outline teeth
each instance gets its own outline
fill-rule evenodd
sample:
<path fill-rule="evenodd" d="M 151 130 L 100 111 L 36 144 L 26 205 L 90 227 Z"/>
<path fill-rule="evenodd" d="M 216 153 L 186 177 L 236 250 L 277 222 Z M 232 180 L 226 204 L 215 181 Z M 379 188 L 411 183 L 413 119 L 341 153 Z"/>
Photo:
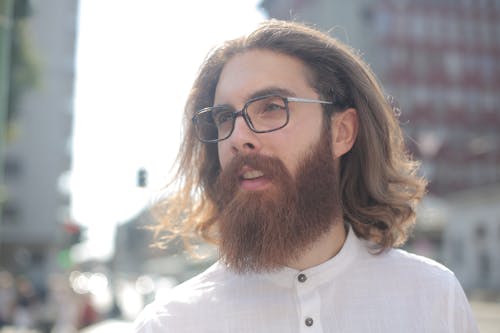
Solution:
<path fill-rule="evenodd" d="M 248 171 L 243 174 L 242 177 L 242 178 L 247 180 L 252 179 L 254 179 L 262 176 L 265 174 L 261 171 L 257 170 L 251 170 L 253 171 Z"/>

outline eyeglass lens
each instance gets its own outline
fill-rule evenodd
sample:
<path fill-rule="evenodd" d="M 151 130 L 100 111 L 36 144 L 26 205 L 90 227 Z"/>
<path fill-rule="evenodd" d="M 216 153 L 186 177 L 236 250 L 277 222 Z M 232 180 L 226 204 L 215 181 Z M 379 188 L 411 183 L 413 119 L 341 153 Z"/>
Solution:
<path fill-rule="evenodd" d="M 287 104 L 286 99 L 280 96 L 267 96 L 248 102 L 245 106 L 243 113 L 246 111 L 247 118 L 245 120 L 250 128 L 254 131 L 259 132 L 268 132 L 279 128 L 285 125 L 287 121 Z M 204 112 L 199 113 L 196 117 L 196 122 L 195 122 L 200 139 L 208 141 L 214 141 L 226 139 L 233 131 L 236 114 L 230 107 L 221 106 L 212 108 Z"/>

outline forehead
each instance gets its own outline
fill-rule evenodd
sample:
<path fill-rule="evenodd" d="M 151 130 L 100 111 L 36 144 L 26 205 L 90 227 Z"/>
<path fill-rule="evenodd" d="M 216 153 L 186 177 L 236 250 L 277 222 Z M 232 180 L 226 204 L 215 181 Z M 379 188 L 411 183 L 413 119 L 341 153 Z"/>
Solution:
<path fill-rule="evenodd" d="M 226 64 L 221 73 L 216 89 L 214 99 L 214 104 L 230 104 L 236 106 L 242 104 L 250 98 L 255 97 L 259 91 L 278 90 L 287 91 L 294 95 L 303 95 L 314 91 L 310 84 L 311 73 L 299 58 L 267 50 L 251 50 L 233 56 Z"/>

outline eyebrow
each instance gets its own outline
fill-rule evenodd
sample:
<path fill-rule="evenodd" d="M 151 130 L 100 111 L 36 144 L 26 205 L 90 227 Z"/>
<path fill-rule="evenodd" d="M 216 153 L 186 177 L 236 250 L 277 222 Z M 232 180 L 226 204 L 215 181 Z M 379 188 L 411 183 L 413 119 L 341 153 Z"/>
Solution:
<path fill-rule="evenodd" d="M 267 87 L 256 91 L 247 96 L 245 103 L 250 100 L 259 97 L 269 95 L 279 95 L 285 97 L 296 97 L 296 94 L 290 90 L 289 90 L 285 88 L 270 86 L 272 87 Z M 233 105 L 227 104 L 219 104 L 212 106 L 214 107 L 218 107 L 216 108 L 223 107 L 221 108 L 227 107 L 235 109 Z"/>
<path fill-rule="evenodd" d="M 284 97 L 295 97 L 296 95 L 295 93 L 285 88 L 277 87 L 270 87 L 262 89 L 261 89 L 252 93 L 247 99 L 248 100 L 258 97 L 268 95 L 274 95 L 272 94 L 280 95 Z"/>

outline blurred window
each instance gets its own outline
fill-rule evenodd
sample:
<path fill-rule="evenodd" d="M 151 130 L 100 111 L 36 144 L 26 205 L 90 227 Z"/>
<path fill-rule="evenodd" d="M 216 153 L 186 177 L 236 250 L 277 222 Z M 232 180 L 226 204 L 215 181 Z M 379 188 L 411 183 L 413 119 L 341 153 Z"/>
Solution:
<path fill-rule="evenodd" d="M 375 29 L 376 33 L 380 36 L 387 36 L 390 31 L 391 24 L 391 15 L 385 11 L 383 10 L 379 10 L 381 11 L 378 11 L 375 17 Z"/>
<path fill-rule="evenodd" d="M 408 15 L 405 15 L 405 13 L 396 13 L 395 16 L 395 22 L 393 31 L 395 32 L 395 36 L 397 36 L 399 40 L 400 39 L 406 39 L 407 37 L 407 32 L 408 28 L 407 27 L 409 23 L 408 19 Z"/>
<path fill-rule="evenodd" d="M 451 246 L 453 265 L 459 267 L 463 265 L 464 261 L 464 247 L 463 240 L 460 238 L 453 238 L 451 242 Z"/>
<path fill-rule="evenodd" d="M 464 42 L 467 44 L 473 43 L 475 39 L 474 28 L 473 24 L 470 19 L 466 19 L 463 23 L 463 26 Z"/>
<path fill-rule="evenodd" d="M 411 20 L 410 20 L 412 37 L 417 41 L 422 41 L 424 40 L 426 36 L 426 32 L 424 19 L 420 14 L 415 14 Z"/>
<path fill-rule="evenodd" d="M 443 37 L 443 31 L 444 31 L 443 27 L 445 23 L 444 20 L 445 20 L 442 16 L 436 15 L 430 15 L 428 19 L 428 26 L 430 33 L 431 31 L 431 36 L 429 36 L 433 41 L 434 43 L 438 43 L 442 41 Z"/>
<path fill-rule="evenodd" d="M 488 111 L 490 111 L 494 110 L 497 104 L 496 103 L 496 99 L 498 99 L 498 93 L 496 93 L 490 90 L 491 91 L 485 91 L 482 100 L 483 104 L 483 108 Z"/>
<path fill-rule="evenodd" d="M 493 82 L 495 78 L 495 61 L 493 58 L 492 54 L 483 54 L 480 58 L 480 64 L 481 68 L 482 76 L 485 80 L 489 82 Z"/>
<path fill-rule="evenodd" d="M 481 22 L 481 29 L 482 39 L 485 45 L 492 45 L 493 43 L 493 37 L 492 35 L 493 31 L 491 22 L 489 20 L 485 20 Z"/>
<path fill-rule="evenodd" d="M 472 110 L 477 113 L 479 111 L 481 102 L 481 95 L 480 91 L 476 88 L 475 89 L 471 89 L 471 92 L 470 97 L 472 102 L 471 102 L 474 106 Z"/>
<path fill-rule="evenodd" d="M 399 47 L 393 47 L 390 52 L 391 62 L 395 68 L 400 68 L 407 65 L 408 57 L 407 59 L 407 54 L 404 49 L 403 49 Z"/>
<path fill-rule="evenodd" d="M 437 87 L 435 88 L 430 90 L 431 98 L 430 96 L 435 112 L 441 116 L 445 115 L 446 111 L 445 104 L 442 97 L 443 95 L 443 91 L 441 87 Z"/>
<path fill-rule="evenodd" d="M 485 251 L 481 251 L 479 255 L 479 277 L 482 285 L 486 287 L 488 284 L 490 279 L 491 269 L 491 262 L 489 254 Z"/>
<path fill-rule="evenodd" d="M 19 207 L 15 203 L 7 201 L 3 206 L 1 210 L 2 216 L 2 220 L 1 218 L 2 223 L 6 224 L 7 225 L 14 225 L 19 223 L 20 221 L 20 211 Z"/>
<path fill-rule="evenodd" d="M 429 90 L 426 85 L 418 84 L 420 85 L 415 86 L 414 90 L 415 96 L 415 102 L 420 106 L 424 105 L 426 106 L 429 104 L 430 100 Z"/>
<path fill-rule="evenodd" d="M 6 156 L 4 162 L 4 174 L 6 179 L 14 178 L 14 179 L 19 177 L 22 172 L 22 168 L 21 165 L 20 160 L 12 156 Z"/>
<path fill-rule="evenodd" d="M 413 66 L 414 72 L 419 79 L 426 77 L 427 68 L 429 64 L 426 62 L 426 58 L 423 52 L 421 51 L 413 53 Z"/>
<path fill-rule="evenodd" d="M 485 239 L 486 235 L 486 229 L 483 223 L 481 222 L 479 222 L 476 226 L 475 230 L 475 234 L 477 241 L 482 241 Z"/>
<path fill-rule="evenodd" d="M 449 26 L 449 35 L 448 37 L 453 44 L 455 44 L 459 41 L 460 37 L 459 30 L 459 23 L 457 19 L 455 18 L 453 18 L 448 21 Z"/>
<path fill-rule="evenodd" d="M 499 217 L 497 225 L 498 237 L 499 243 L 500 241 L 500 219 Z"/>
<path fill-rule="evenodd" d="M 444 68 L 447 75 L 454 81 L 458 80 L 459 79 L 461 74 L 462 60 L 460 56 L 457 52 L 449 51 L 450 52 L 446 52 L 443 58 L 444 62 Z"/>

